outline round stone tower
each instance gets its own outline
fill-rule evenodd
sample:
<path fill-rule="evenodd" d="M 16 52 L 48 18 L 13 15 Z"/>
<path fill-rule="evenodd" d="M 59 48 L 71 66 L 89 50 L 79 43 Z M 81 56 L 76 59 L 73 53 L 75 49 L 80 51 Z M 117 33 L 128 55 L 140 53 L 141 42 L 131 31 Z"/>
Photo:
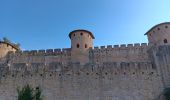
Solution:
<path fill-rule="evenodd" d="M 69 36 L 71 40 L 71 60 L 74 64 L 76 62 L 80 62 L 80 64 L 84 64 L 89 62 L 89 48 L 92 48 L 93 46 L 93 39 L 95 38 L 91 32 L 86 30 L 75 30 L 71 32 L 70 31 Z"/>
<path fill-rule="evenodd" d="M 145 35 L 147 35 L 149 43 L 151 46 L 167 45 L 170 45 L 170 22 L 164 22 L 166 23 L 162 23 L 155 26 L 150 29 Z"/>
<path fill-rule="evenodd" d="M 12 44 L 7 42 L 1 41 L 0 42 L 0 58 L 2 58 L 6 56 L 9 51 L 14 51 L 14 52 L 20 49 L 18 48 Z"/>

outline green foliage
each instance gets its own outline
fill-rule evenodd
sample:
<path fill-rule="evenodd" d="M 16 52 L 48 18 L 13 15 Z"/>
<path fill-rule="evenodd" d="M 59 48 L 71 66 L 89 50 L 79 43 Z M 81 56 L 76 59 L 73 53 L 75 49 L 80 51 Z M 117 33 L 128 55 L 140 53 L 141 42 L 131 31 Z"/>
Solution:
<path fill-rule="evenodd" d="M 41 95 L 41 91 L 38 86 L 35 91 L 32 87 L 31 87 L 28 85 L 27 85 L 21 89 L 18 88 L 17 90 L 18 94 L 18 100 L 42 100 Z"/>
<path fill-rule="evenodd" d="M 20 48 L 20 44 L 18 43 L 14 44 L 11 44 L 18 48 Z"/>
<path fill-rule="evenodd" d="M 16 46 L 19 47 L 20 47 L 20 43 L 16 43 Z"/>
<path fill-rule="evenodd" d="M 21 89 L 22 90 L 18 89 L 17 88 L 18 96 L 18 100 L 33 100 L 34 96 L 33 95 L 33 88 L 32 88 L 28 85 L 26 85 L 26 86 Z"/>
<path fill-rule="evenodd" d="M 36 99 L 34 100 L 42 100 L 41 95 L 41 90 L 38 88 L 40 87 L 36 88 L 35 94 L 34 98 Z"/>
<path fill-rule="evenodd" d="M 3 41 L 8 43 L 12 43 L 11 42 L 8 38 L 4 37 L 3 36 Z"/>
<path fill-rule="evenodd" d="M 166 99 L 166 100 L 170 100 L 170 88 L 166 88 L 164 91 L 164 95 Z"/>

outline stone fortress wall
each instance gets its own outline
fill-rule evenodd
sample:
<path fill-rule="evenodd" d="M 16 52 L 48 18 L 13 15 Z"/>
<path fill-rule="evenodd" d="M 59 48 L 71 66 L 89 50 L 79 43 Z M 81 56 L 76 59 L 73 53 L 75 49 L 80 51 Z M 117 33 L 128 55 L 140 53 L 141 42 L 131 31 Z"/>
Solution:
<path fill-rule="evenodd" d="M 17 87 L 21 87 L 27 84 L 31 85 L 36 89 L 37 85 L 41 87 L 43 91 L 43 96 L 44 100 L 164 100 L 160 98 L 162 93 L 165 88 L 170 86 L 170 68 L 169 64 L 170 56 L 170 48 L 168 35 L 170 31 L 164 31 L 163 36 L 159 37 L 159 41 L 151 42 L 156 37 L 149 34 L 159 28 L 159 30 L 163 28 L 166 30 L 169 27 L 170 23 L 163 23 L 158 25 L 157 25 L 147 32 L 146 35 L 148 35 L 149 43 L 121 45 L 112 45 L 97 47 L 93 47 L 93 43 L 85 41 L 89 39 L 95 39 L 92 33 L 88 31 L 84 30 L 78 30 L 74 31 L 69 34 L 71 41 L 72 41 L 71 48 L 61 49 L 36 50 L 28 51 L 10 51 L 5 57 L 1 58 L 0 63 L 0 100 L 16 100 L 17 96 L 17 92 L 16 91 Z M 162 33 L 156 33 L 158 36 Z M 84 36 L 86 37 L 79 37 Z"/>
<path fill-rule="evenodd" d="M 149 57 L 148 56 L 147 51 L 149 47 L 147 43 L 143 43 L 141 44 L 138 43 L 134 44 L 129 44 L 127 45 L 123 44 L 119 46 L 120 45 L 116 45 L 112 46 L 112 45 L 96 47 L 92 48 L 89 49 L 89 58 L 92 63 L 96 63 L 97 64 L 105 62 L 135 62 L 139 61 L 142 62 L 149 61 Z M 9 55 L 7 56 L 13 57 L 9 59 L 13 59 L 13 62 L 24 63 L 31 62 L 35 62 L 39 63 L 44 62 L 48 63 L 49 62 L 58 62 L 67 63 L 71 62 L 71 49 L 69 48 L 65 48 L 63 49 L 55 49 L 39 50 L 23 51 L 9 52 Z"/>
<path fill-rule="evenodd" d="M 56 49 L 52 50 L 54 49 L 43 50 L 39 50 L 23 51 L 9 52 L 8 57 L 5 57 L 11 60 L 13 61 L 11 62 L 22 63 L 42 63 L 46 62 L 47 63 L 54 62 L 58 62 L 67 63 L 71 61 L 71 50 L 68 48 L 64 48 L 66 49 Z"/>
<path fill-rule="evenodd" d="M 129 62 L 131 63 L 123 62 L 119 63 L 115 62 L 115 63 L 92 64 L 83 65 L 70 63 L 66 65 L 60 63 L 52 62 L 48 64 L 38 63 L 32 63 L 28 64 L 24 63 L 11 63 L 11 65 L 1 65 L 1 74 L 0 96 L 1 100 L 16 100 L 17 96 L 16 89 L 18 86 L 21 87 L 27 84 L 29 84 L 34 87 L 40 86 L 43 90 L 43 94 L 44 100 L 151 100 L 157 98 L 160 94 L 164 87 L 161 81 L 161 75 L 159 74 L 157 69 L 153 66 L 151 62 Z"/>
<path fill-rule="evenodd" d="M 149 57 L 148 56 L 147 51 L 149 47 L 147 43 L 143 43 L 141 44 L 137 43 L 135 44 L 130 44 L 126 45 L 124 44 L 120 45 L 116 45 L 112 46 L 112 45 L 98 47 L 94 47 L 94 49 L 92 51 L 92 59 L 94 62 L 95 63 L 112 62 L 142 62 L 149 61 Z"/>

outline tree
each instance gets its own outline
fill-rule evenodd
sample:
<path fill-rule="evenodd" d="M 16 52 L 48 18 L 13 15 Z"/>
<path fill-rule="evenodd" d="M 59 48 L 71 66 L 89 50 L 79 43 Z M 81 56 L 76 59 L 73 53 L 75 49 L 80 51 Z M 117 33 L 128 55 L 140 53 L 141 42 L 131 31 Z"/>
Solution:
<path fill-rule="evenodd" d="M 3 36 L 3 41 L 8 43 L 12 43 L 11 42 L 8 38 L 4 37 Z"/>
<path fill-rule="evenodd" d="M 39 87 L 37 87 L 35 93 L 34 97 L 35 99 L 36 100 L 42 100 L 41 95 L 41 91 Z"/>
<path fill-rule="evenodd" d="M 26 85 L 26 86 L 21 89 L 22 90 L 18 89 L 17 88 L 18 96 L 18 100 L 33 100 L 34 96 L 33 95 L 33 88 L 32 88 L 28 85 Z"/>
<path fill-rule="evenodd" d="M 31 87 L 28 85 L 25 86 L 21 89 L 18 88 L 17 90 L 18 94 L 18 100 L 42 100 L 41 95 L 41 91 L 39 87 L 35 88 L 37 89 L 35 90 Z"/>
<path fill-rule="evenodd" d="M 16 46 L 14 47 L 20 48 L 20 43 L 16 43 L 16 44 L 13 43 L 12 45 Z"/>
<path fill-rule="evenodd" d="M 19 47 L 20 47 L 20 43 L 16 43 L 16 46 Z"/>

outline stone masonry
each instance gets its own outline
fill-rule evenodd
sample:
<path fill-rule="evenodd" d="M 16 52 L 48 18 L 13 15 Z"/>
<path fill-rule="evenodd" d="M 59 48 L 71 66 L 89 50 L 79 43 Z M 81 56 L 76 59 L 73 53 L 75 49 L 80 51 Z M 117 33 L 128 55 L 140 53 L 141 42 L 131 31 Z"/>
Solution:
<path fill-rule="evenodd" d="M 86 30 L 75 30 L 70 32 L 69 36 L 71 40 L 71 48 L 41 50 L 23 51 L 19 49 L 14 47 L 12 44 L 1 41 L 0 44 L 0 100 L 17 100 L 17 88 L 22 87 L 28 84 L 35 88 L 39 85 L 42 90 L 43 100 L 162 100 L 162 94 L 164 89 L 170 86 L 170 22 L 166 22 L 157 25 L 150 29 L 145 35 L 147 35 L 149 43 L 143 43 L 115 45 L 113 47 L 112 45 L 96 47 L 93 46 L 93 39 L 95 39 L 94 35 L 90 32 Z"/>

